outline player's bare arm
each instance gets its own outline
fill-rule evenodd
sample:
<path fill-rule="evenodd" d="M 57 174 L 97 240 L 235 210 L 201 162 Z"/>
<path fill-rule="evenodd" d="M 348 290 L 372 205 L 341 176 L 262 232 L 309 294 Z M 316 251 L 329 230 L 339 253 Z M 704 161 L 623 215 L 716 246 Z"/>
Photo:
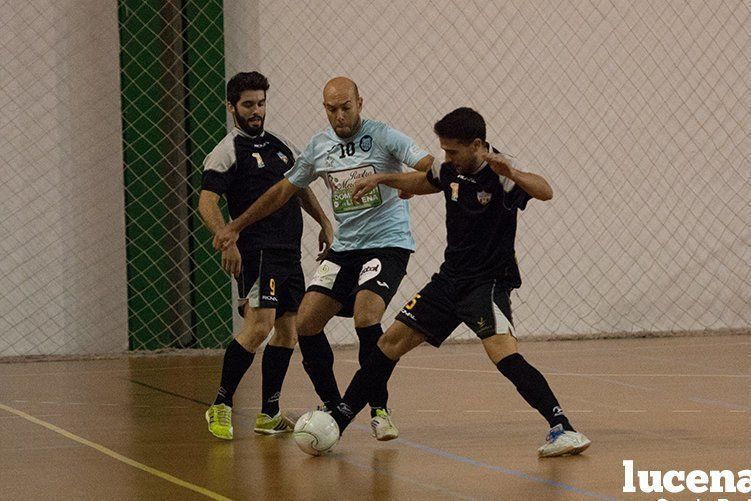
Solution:
<path fill-rule="evenodd" d="M 334 233 L 333 228 L 328 218 L 319 203 L 317 199 L 310 188 L 306 188 L 297 194 L 301 206 L 321 227 L 319 234 L 319 253 L 317 260 L 322 260 L 333 242 Z"/>
<path fill-rule="evenodd" d="M 431 169 L 434 160 L 433 156 L 428 154 L 422 158 L 414 165 L 413 169 L 422 172 L 426 172 Z M 414 194 L 409 193 L 399 190 L 399 197 L 406 200 L 412 198 Z"/>
<path fill-rule="evenodd" d="M 434 157 L 428 154 L 422 158 L 414 165 L 413 169 L 417 171 L 426 172 L 430 170 L 432 166 L 434 161 Z"/>
<path fill-rule="evenodd" d="M 531 196 L 542 201 L 550 200 L 553 196 L 553 192 L 552 188 L 546 180 L 540 175 L 528 172 L 524 172 L 514 167 L 514 163 L 512 158 L 504 154 L 488 152 L 484 158 L 495 173 L 511 180 Z"/>
<path fill-rule="evenodd" d="M 214 235 L 225 226 L 225 222 L 219 206 L 220 195 L 208 190 L 200 190 L 198 209 L 201 217 L 207 227 Z M 221 268 L 229 274 L 236 275 L 240 272 L 242 261 L 240 253 L 236 245 L 230 245 L 227 249 L 222 251 L 221 262 Z"/>
<path fill-rule="evenodd" d="M 371 191 L 379 184 L 383 184 L 400 190 L 403 192 L 414 195 L 419 195 L 432 194 L 441 191 L 430 183 L 425 172 L 418 171 L 414 172 L 381 174 L 376 174 L 356 180 L 353 189 L 353 200 L 360 202 L 363 196 Z"/>
<path fill-rule="evenodd" d="M 237 241 L 240 232 L 246 227 L 270 215 L 279 209 L 294 195 L 301 189 L 292 184 L 286 178 L 281 180 L 273 186 L 260 197 L 247 209 L 238 217 L 215 233 L 213 241 L 213 245 L 216 250 L 222 250 L 226 249 Z"/>
<path fill-rule="evenodd" d="M 211 232 L 212 234 L 216 234 L 226 223 L 219 207 L 220 195 L 208 190 L 201 190 L 199 196 L 198 211 L 204 223 Z"/>

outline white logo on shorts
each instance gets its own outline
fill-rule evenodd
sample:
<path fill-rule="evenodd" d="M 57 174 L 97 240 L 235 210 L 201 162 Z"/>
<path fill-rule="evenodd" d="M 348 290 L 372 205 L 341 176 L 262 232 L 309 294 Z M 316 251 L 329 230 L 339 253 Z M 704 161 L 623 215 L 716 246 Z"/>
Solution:
<path fill-rule="evenodd" d="M 380 281 L 376 281 L 376 282 L 379 286 L 384 287 L 388 289 L 390 289 L 389 285 L 385 282 Z"/>
<path fill-rule="evenodd" d="M 380 260 L 378 258 L 374 258 L 363 265 L 360 272 L 359 276 L 358 285 L 361 285 L 369 280 L 373 279 L 380 274 L 382 267 Z"/>
<path fill-rule="evenodd" d="M 340 266 L 328 260 L 324 260 L 317 269 L 310 284 L 320 286 L 328 289 L 332 289 L 337 276 L 341 268 Z"/>

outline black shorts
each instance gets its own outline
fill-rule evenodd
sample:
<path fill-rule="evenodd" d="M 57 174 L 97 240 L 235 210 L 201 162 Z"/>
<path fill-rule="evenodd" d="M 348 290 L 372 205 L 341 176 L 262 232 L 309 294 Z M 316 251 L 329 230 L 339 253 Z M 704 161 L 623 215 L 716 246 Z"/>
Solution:
<path fill-rule="evenodd" d="M 238 313 L 244 317 L 244 309 L 246 304 L 254 308 L 273 308 L 277 310 L 277 318 L 288 312 L 297 312 L 305 290 L 305 284 L 299 253 L 286 250 L 266 249 L 242 251 L 242 266 L 240 274 L 236 277 L 238 292 Z"/>
<path fill-rule="evenodd" d="M 379 248 L 336 252 L 331 250 L 325 259 L 319 266 L 307 290 L 321 292 L 341 303 L 342 307 L 338 314 L 339 316 L 352 317 L 355 297 L 360 290 L 370 290 L 379 295 L 387 306 L 393 297 L 406 272 L 411 251 L 400 248 Z"/>
<path fill-rule="evenodd" d="M 510 293 L 513 287 L 498 280 L 486 279 L 460 282 L 446 277 L 440 274 L 434 274 L 429 283 L 405 305 L 397 315 L 396 319 L 426 335 L 426 341 L 437 348 L 461 323 L 465 323 L 479 338 L 484 339 L 496 334 L 514 334 L 510 298 Z"/>

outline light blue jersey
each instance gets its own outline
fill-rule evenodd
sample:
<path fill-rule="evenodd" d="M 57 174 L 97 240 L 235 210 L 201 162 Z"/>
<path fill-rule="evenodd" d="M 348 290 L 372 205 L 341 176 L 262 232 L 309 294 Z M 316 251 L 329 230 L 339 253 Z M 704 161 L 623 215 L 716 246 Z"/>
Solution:
<path fill-rule="evenodd" d="M 337 224 L 337 228 L 332 250 L 339 251 L 374 248 L 395 247 L 414 250 L 415 243 L 410 230 L 408 202 L 399 198 L 396 189 L 381 184 L 364 196 L 361 204 L 354 204 L 352 197 L 353 184 L 355 180 L 373 173 L 387 173 L 402 172 L 402 163 L 412 167 L 428 153 L 417 147 L 411 138 L 382 122 L 364 118 L 357 134 L 350 138 L 339 138 L 331 127 L 313 137 L 308 145 L 285 175 L 291 183 L 300 188 L 305 188 L 318 177 L 323 178 L 330 190 L 333 209 Z"/>

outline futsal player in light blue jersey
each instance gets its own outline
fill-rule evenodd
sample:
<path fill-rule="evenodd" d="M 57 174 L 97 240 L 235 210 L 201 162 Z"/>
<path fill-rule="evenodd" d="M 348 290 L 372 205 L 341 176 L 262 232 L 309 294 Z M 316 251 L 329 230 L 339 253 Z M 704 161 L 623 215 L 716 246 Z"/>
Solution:
<path fill-rule="evenodd" d="M 355 82 L 345 77 L 338 77 L 329 81 L 323 89 L 324 107 L 331 127 L 314 136 L 282 180 L 272 187 L 241 215 L 215 234 L 214 245 L 219 251 L 236 241 L 241 230 L 273 213 L 298 192 L 320 176 L 329 188 L 334 215 L 338 224 L 332 246 L 321 263 L 300 305 L 297 318 L 297 331 L 304 367 L 324 405 L 332 409 L 341 399 L 333 371 L 333 354 L 323 329 L 334 315 L 353 316 L 360 344 L 359 360 L 366 360 L 382 334 L 381 319 L 406 272 L 409 257 L 415 246 L 409 226 L 409 209 L 407 201 L 400 198 L 397 190 L 383 185 L 377 186 L 357 203 L 352 198 L 354 181 L 374 173 L 401 173 L 403 164 L 420 171 L 429 171 L 434 158 L 417 146 L 411 138 L 382 122 L 361 117 L 362 101 Z M 399 437 L 387 407 L 388 392 L 385 385 L 374 392 L 370 401 L 373 435 L 379 440 L 389 440 Z"/>

